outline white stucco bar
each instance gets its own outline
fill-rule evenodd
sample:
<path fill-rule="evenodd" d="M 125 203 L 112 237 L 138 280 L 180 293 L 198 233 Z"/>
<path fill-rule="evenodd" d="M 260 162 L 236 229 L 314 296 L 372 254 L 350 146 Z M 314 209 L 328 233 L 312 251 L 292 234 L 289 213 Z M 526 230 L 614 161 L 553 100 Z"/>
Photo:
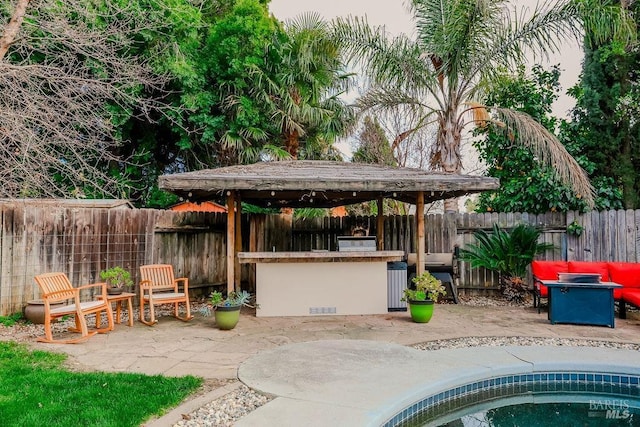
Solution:
<path fill-rule="evenodd" d="M 381 314 L 388 312 L 387 293 L 387 262 L 401 260 L 405 254 L 401 251 L 365 251 L 361 252 L 239 252 L 238 256 L 240 263 L 256 263 L 256 301 L 260 307 L 256 311 L 256 317 L 283 316 L 348 315 Z"/>

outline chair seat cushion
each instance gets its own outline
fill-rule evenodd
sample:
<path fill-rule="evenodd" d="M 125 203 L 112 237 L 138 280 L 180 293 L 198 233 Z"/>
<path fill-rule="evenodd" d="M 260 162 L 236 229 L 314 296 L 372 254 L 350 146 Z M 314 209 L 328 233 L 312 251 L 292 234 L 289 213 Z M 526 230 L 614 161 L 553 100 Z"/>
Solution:
<path fill-rule="evenodd" d="M 51 314 L 60 315 L 68 314 L 72 314 L 76 312 L 76 304 L 71 304 L 51 309 L 50 312 Z M 106 308 L 106 305 L 104 301 L 95 300 L 93 301 L 81 302 L 80 307 L 82 311 L 90 310 L 101 306 Z"/>
<path fill-rule="evenodd" d="M 167 292 L 163 293 L 154 293 L 152 297 L 153 301 L 158 301 L 170 299 L 175 299 L 184 298 L 186 297 L 185 293 Z M 144 295 L 144 299 L 145 301 L 149 301 L 149 297 L 148 295 Z"/>

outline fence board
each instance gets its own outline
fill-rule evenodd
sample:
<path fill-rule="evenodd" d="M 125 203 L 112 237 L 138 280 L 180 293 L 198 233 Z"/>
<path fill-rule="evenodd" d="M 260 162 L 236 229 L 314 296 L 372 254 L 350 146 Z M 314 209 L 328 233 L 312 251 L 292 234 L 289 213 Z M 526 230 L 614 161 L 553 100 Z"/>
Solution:
<path fill-rule="evenodd" d="M 634 220 L 634 210 L 627 210 L 624 212 L 625 220 L 626 244 L 626 247 L 624 253 L 627 262 L 635 262 L 636 256 L 635 250 L 636 232 L 636 228 Z"/>
<path fill-rule="evenodd" d="M 226 282 L 226 214 L 164 211 L 149 209 L 136 210 L 39 208 L 2 204 L 0 208 L 0 315 L 6 315 L 21 310 L 27 300 L 37 298 L 39 293 L 32 276 L 45 272 L 64 271 L 76 285 L 98 280 L 99 271 L 111 266 L 121 265 L 129 270 L 137 283 L 139 265 L 151 263 L 172 263 L 178 274 L 189 277 L 191 285 L 220 284 Z M 451 252 L 455 244 L 464 247 L 474 241 L 473 232 L 479 228 L 490 231 L 494 222 L 508 228 L 520 223 L 529 223 L 543 228 L 541 241 L 553 243 L 559 248 L 542 255 L 540 259 L 594 260 L 640 262 L 640 211 L 579 212 L 535 214 L 524 213 L 446 214 L 427 214 L 425 240 L 430 252 Z M 273 249 L 277 251 L 323 249 L 336 250 L 337 236 L 349 234 L 354 226 L 359 225 L 369 229 L 369 234 L 376 234 L 376 217 L 343 217 L 312 219 L 293 219 L 291 215 L 244 215 L 243 250 L 260 251 Z M 415 215 L 395 215 L 384 217 L 385 249 L 415 252 Z M 495 289 L 498 279 L 495 274 L 460 263 L 460 284 L 462 289 Z M 584 227 L 582 236 L 566 236 L 566 225 L 574 220 Z M 244 281 L 253 289 L 253 270 L 248 265 L 242 271 Z"/>
<path fill-rule="evenodd" d="M 635 245 L 635 257 L 632 262 L 639 262 L 640 258 L 640 210 L 636 210 L 635 212 L 634 210 L 634 221 L 636 234 Z"/>

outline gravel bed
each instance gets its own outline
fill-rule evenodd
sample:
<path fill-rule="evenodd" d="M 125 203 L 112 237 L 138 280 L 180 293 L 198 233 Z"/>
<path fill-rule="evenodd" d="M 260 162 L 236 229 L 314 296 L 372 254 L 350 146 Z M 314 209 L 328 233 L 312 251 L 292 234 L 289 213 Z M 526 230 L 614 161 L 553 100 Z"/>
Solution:
<path fill-rule="evenodd" d="M 555 338 L 516 337 L 467 337 L 461 338 L 433 341 L 416 344 L 411 347 L 427 351 L 446 349 L 450 349 L 474 347 L 525 346 L 558 346 L 589 347 L 612 348 L 640 351 L 640 344 L 614 342 L 583 339 Z"/>
<path fill-rule="evenodd" d="M 214 426 L 231 426 L 238 420 L 245 415 L 270 401 L 271 398 L 258 393 L 244 385 L 240 385 L 239 389 L 225 395 L 211 402 L 191 413 L 182 415 L 184 419 L 173 425 L 176 427 L 191 427 Z"/>

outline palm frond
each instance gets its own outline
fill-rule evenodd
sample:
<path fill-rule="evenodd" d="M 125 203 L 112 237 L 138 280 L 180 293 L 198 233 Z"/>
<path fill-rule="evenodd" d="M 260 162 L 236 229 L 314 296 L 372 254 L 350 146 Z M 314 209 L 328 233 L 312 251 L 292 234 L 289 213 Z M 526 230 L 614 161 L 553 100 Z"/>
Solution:
<path fill-rule="evenodd" d="M 348 56 L 354 64 L 360 64 L 375 85 L 394 87 L 403 90 L 413 90 L 417 88 L 426 88 L 430 91 L 437 88 L 437 77 L 433 68 L 423 55 L 423 51 L 417 43 L 403 34 L 393 38 L 389 38 L 384 26 L 370 27 L 365 18 L 337 18 L 334 22 L 334 37 L 340 41 Z M 436 96 L 437 92 L 431 93 Z"/>
<path fill-rule="evenodd" d="M 593 207 L 595 192 L 587 174 L 555 136 L 532 117 L 526 113 L 505 108 L 493 107 L 492 111 L 506 124 L 506 130 L 517 133 L 517 142 L 529 147 L 540 162 L 552 168 L 559 180 L 572 188 L 578 198 L 583 198 L 589 207 Z"/>
<path fill-rule="evenodd" d="M 507 231 L 494 223 L 491 233 L 485 230 L 479 230 L 474 233 L 475 243 L 470 244 L 460 250 L 460 259 L 469 263 L 473 269 L 481 267 L 504 275 L 522 277 L 526 274 L 526 268 L 537 255 L 555 247 L 551 243 L 538 242 L 542 230 L 527 224 L 518 224 L 511 231 Z"/>
<path fill-rule="evenodd" d="M 260 147 L 246 147 L 241 154 L 241 161 L 245 164 L 254 163 L 260 161 L 291 160 L 291 155 L 281 147 L 270 144 L 266 144 Z"/>
<path fill-rule="evenodd" d="M 428 116 L 434 112 L 442 109 L 442 105 L 436 108 L 424 102 L 429 100 L 420 95 L 411 93 L 394 88 L 373 87 L 364 94 L 358 98 L 355 104 L 358 109 L 362 112 L 373 111 L 382 111 L 395 108 L 399 106 L 403 106 L 412 111 L 424 116 Z"/>

